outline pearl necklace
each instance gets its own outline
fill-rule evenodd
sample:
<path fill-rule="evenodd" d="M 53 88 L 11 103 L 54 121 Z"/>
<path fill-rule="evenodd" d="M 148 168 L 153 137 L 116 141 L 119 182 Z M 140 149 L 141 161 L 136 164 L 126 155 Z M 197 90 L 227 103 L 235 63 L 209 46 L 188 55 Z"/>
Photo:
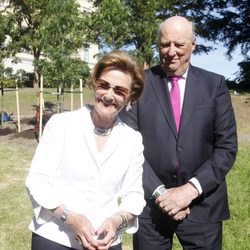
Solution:
<path fill-rule="evenodd" d="M 112 131 L 113 128 L 107 128 L 109 129 L 102 128 L 94 127 L 93 132 L 94 130 L 94 134 L 101 136 L 105 136 L 109 135 Z"/>
<path fill-rule="evenodd" d="M 93 131 L 95 135 L 104 136 L 108 136 L 112 131 L 113 127 L 111 128 L 101 128 L 94 126 Z M 94 107 L 90 105 L 88 105 L 88 108 L 90 112 L 90 115 L 93 121 L 92 115 L 93 117 L 93 113 Z"/>

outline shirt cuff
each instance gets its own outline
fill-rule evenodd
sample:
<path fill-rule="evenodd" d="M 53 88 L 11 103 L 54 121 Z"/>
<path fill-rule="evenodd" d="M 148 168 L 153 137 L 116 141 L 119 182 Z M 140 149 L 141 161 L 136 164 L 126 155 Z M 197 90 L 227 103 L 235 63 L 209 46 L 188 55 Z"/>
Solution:
<path fill-rule="evenodd" d="M 194 177 L 189 180 L 189 181 L 192 185 L 193 183 L 193 185 L 197 190 L 199 194 L 200 195 L 201 195 L 203 191 L 202 190 L 201 186 L 197 178 Z"/>
<path fill-rule="evenodd" d="M 162 194 L 165 189 L 165 186 L 163 185 L 161 185 L 157 187 L 154 191 L 152 195 L 153 198 L 157 198 L 160 194 Z"/>

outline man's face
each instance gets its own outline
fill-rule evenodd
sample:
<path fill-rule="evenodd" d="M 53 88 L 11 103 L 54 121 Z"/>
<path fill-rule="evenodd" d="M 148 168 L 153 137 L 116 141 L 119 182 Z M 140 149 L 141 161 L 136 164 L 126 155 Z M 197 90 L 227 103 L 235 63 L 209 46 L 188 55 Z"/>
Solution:
<path fill-rule="evenodd" d="M 195 48 L 195 40 L 192 41 L 191 31 L 189 27 L 186 30 L 185 27 L 177 27 L 167 24 L 169 25 L 163 25 L 159 38 L 159 48 L 161 64 L 165 72 L 169 75 L 183 75 L 188 68 L 192 52 Z"/>

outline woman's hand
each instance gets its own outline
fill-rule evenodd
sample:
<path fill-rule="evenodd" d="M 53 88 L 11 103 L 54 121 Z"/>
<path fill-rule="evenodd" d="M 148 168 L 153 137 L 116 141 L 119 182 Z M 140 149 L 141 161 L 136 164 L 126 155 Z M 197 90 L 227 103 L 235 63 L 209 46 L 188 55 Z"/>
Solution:
<path fill-rule="evenodd" d="M 91 223 L 88 219 L 87 217 L 82 214 L 78 214 L 74 212 L 70 211 L 67 217 L 66 223 L 70 225 L 76 236 L 76 238 L 79 242 L 81 244 L 85 247 L 83 249 L 94 250 L 98 249 L 98 243 L 94 238 L 94 236 L 98 236 L 96 231 L 93 227 Z"/>
<path fill-rule="evenodd" d="M 106 219 L 105 220 L 101 226 L 97 229 L 98 239 L 97 237 L 98 246 L 98 250 L 105 250 L 109 249 L 111 245 L 116 239 L 116 234 L 120 224 L 122 223 L 122 219 L 120 215 L 114 215 L 116 216 L 109 217 Z"/>

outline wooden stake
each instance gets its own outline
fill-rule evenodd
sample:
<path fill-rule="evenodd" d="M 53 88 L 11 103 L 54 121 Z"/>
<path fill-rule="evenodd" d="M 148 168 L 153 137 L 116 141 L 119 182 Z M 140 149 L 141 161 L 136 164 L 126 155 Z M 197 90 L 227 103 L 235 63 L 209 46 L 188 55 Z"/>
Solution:
<path fill-rule="evenodd" d="M 20 121 L 20 116 L 19 101 L 19 93 L 17 81 L 16 79 L 16 97 L 17 111 L 17 115 L 18 129 L 19 134 L 21 132 Z"/>
<path fill-rule="evenodd" d="M 4 95 L 4 87 L 2 83 L 1 88 L 1 111 L 0 109 L 1 115 L 0 113 L 1 117 L 1 129 L 3 129 L 3 128 L 4 124 L 3 126 L 4 112 L 4 106 L 3 102 L 5 101 L 3 101 Z"/>
<path fill-rule="evenodd" d="M 80 107 L 84 106 L 83 105 L 83 88 L 82 79 L 80 79 Z"/>
<path fill-rule="evenodd" d="M 62 90 L 61 86 L 60 84 L 57 88 L 57 113 L 60 113 L 62 109 L 62 94 L 61 96 Z"/>
<path fill-rule="evenodd" d="M 42 134 L 42 127 L 43 111 L 43 76 L 41 76 L 40 81 L 40 97 L 39 95 L 40 101 L 39 108 L 40 110 L 39 113 L 40 111 L 39 116 L 39 141 L 41 140 Z"/>
<path fill-rule="evenodd" d="M 73 111 L 74 100 L 72 99 L 74 98 L 73 95 L 74 94 L 73 91 L 73 84 L 71 83 L 70 95 L 71 97 L 71 111 Z"/>

